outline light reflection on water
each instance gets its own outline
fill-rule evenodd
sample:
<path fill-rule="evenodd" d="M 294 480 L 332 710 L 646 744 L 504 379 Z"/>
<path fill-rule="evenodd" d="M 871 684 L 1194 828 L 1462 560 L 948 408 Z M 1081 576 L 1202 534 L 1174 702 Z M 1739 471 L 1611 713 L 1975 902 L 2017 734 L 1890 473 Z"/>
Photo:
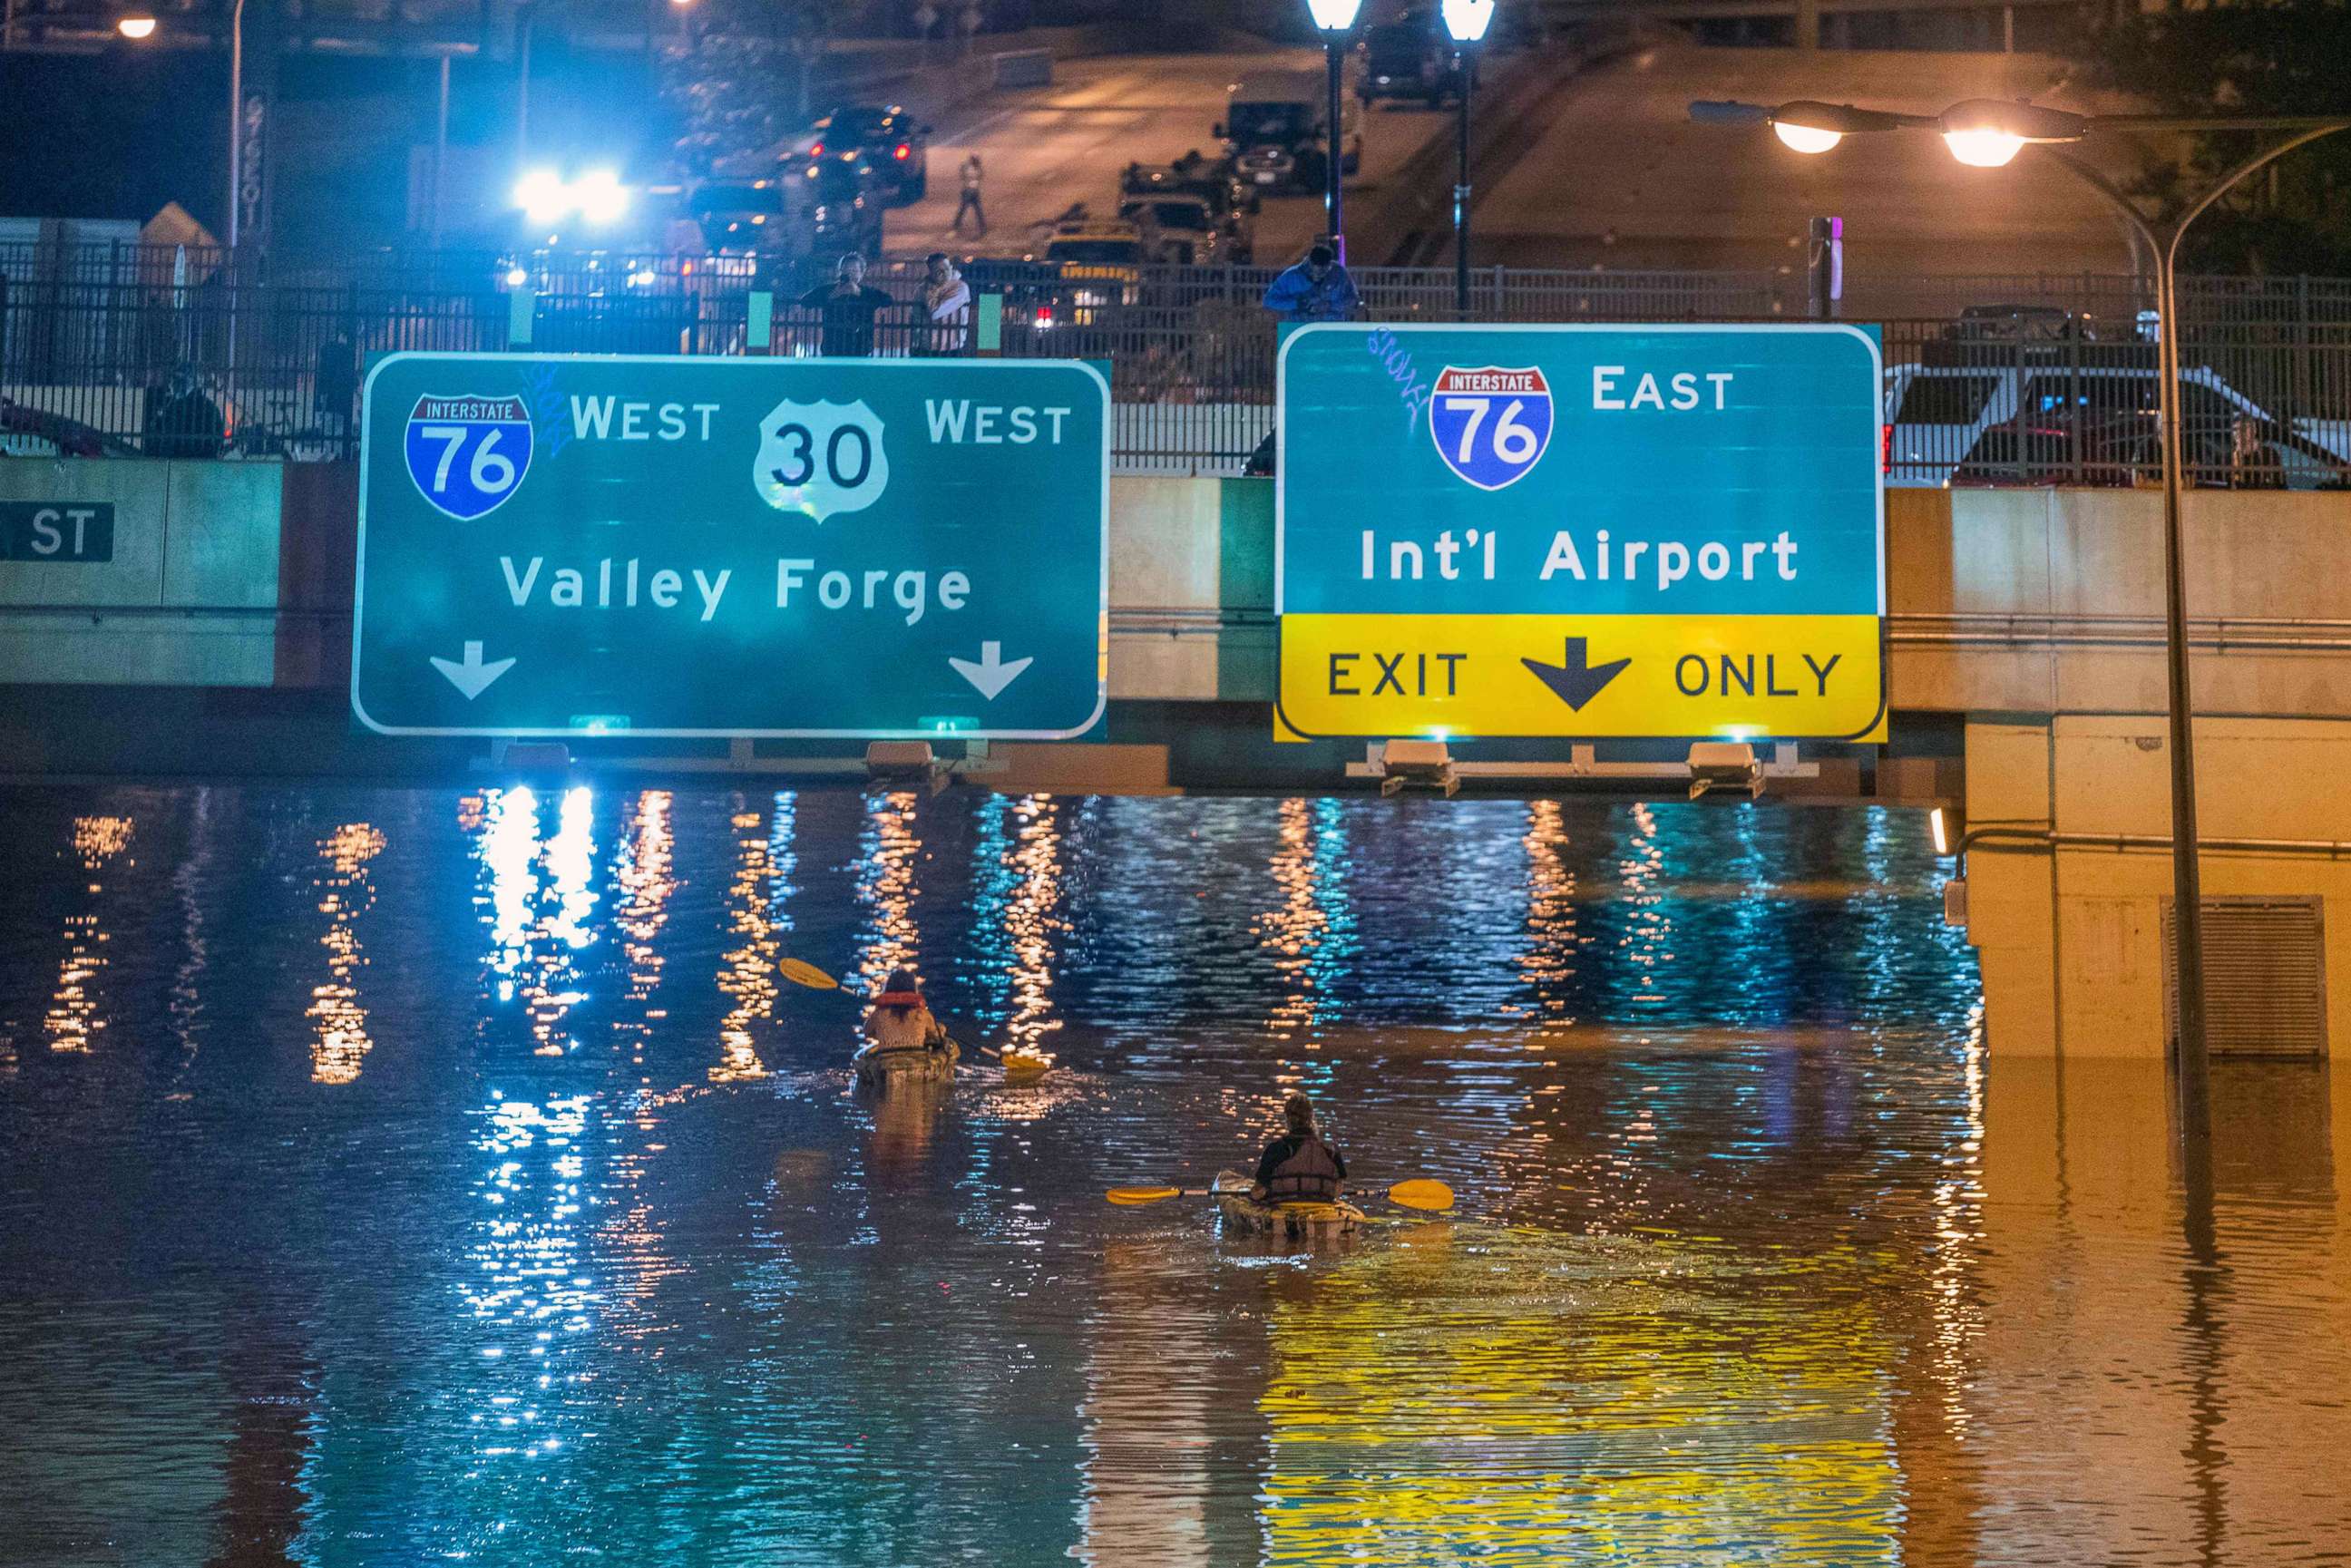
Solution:
<path fill-rule="evenodd" d="M 737 810 L 727 819 L 737 852 L 728 890 L 728 929 L 737 945 L 728 949 L 716 985 L 733 1003 L 719 1027 L 720 1061 L 707 1071 L 712 1082 L 742 1082 L 767 1076 L 768 1069 L 758 1049 L 753 1025 L 771 1017 L 780 987 L 775 965 L 783 955 L 775 912 L 785 895 L 774 861 L 775 849 L 768 829 L 756 810 Z M 791 839 L 791 806 L 787 797 L 777 810 L 776 840 L 788 846 Z"/>
<path fill-rule="evenodd" d="M 52 1051 L 88 1052 L 107 1026 L 96 991 L 99 974 L 109 964 L 107 946 L 112 936 L 101 925 L 100 904 L 106 886 L 98 874 L 130 845 L 134 825 L 130 818 L 111 814 L 82 816 L 74 821 L 71 851 L 84 875 L 83 895 L 75 913 L 67 915 L 63 923 L 64 956 L 58 963 L 57 977 L 44 1022 Z"/>
<path fill-rule="evenodd" d="M 542 1563 L 578 1545 L 625 1561 L 733 1563 L 2295 1563 L 2351 1542 L 2334 1466 L 2351 1432 L 2344 1212 L 2333 1159 L 2351 1096 L 2308 1070 L 2223 1073 L 2210 1244 L 2186 1245 L 2159 1071 L 2001 1060 L 1916 817 L 1880 810 L 1561 801 L 1110 800 L 496 787 L 471 795 L 211 789 L 11 791 L 0 826 L 0 1562 Z M 1289 1085 L 1309 1088 L 1367 1186 L 1435 1175 L 1462 1197 L 1450 1223 L 1386 1215 L 1349 1249 L 1317 1259 L 1220 1239 L 1196 1202 L 1112 1209 L 1099 1189 L 1247 1164 Z M 778 985 L 787 952 L 857 982 L 911 961 L 968 1044 L 1050 1040 L 1061 1065 L 1028 1085 L 970 1056 L 954 1085 L 881 1098 L 848 1089 L 856 998 Z"/>
<path fill-rule="evenodd" d="M 313 988 L 309 1014 L 313 1021 L 312 1077 L 321 1083 L 350 1083 L 359 1077 L 365 1056 L 373 1049 L 356 977 L 366 962 L 358 933 L 358 920 L 374 905 L 374 889 L 364 867 L 384 846 L 383 835 L 365 822 L 345 823 L 319 843 L 319 853 L 329 862 L 330 874 L 313 880 L 321 895 L 319 912 L 328 916 L 328 928 L 319 942 L 328 952 L 327 978 Z"/>

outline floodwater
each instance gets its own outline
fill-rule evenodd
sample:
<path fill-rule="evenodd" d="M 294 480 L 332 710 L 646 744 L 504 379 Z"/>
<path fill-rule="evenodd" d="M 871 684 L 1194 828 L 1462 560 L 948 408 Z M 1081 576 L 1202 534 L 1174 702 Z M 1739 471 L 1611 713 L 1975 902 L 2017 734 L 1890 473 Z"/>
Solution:
<path fill-rule="evenodd" d="M 1427 1564 L 2294 1563 L 2351 1557 L 2346 1218 L 2331 1155 L 2347 1109 L 2321 1070 L 2223 1071 L 2210 1187 L 2174 1169 L 2160 1068 L 2003 1060 L 1917 813 L 1764 804 L 1236 799 L 1093 800 L 598 787 L 472 790 L 58 788 L 0 790 L 0 1560 L 10 1563 Z M 1247 1164 L 1292 1087 L 1315 1095 L 1363 1189 L 1433 1176 L 1459 1195 L 1444 1220 L 1392 1209 L 1344 1249 L 1291 1254 L 1220 1234 L 1197 1199 L 1117 1209 L 1102 1190 Z M 972 1051 L 951 1087 L 875 1098 L 851 1086 L 854 1001 L 780 980 L 785 955 L 863 985 L 911 961 L 967 1045 L 1041 1044 L 1059 1065 L 1023 1086 Z"/>

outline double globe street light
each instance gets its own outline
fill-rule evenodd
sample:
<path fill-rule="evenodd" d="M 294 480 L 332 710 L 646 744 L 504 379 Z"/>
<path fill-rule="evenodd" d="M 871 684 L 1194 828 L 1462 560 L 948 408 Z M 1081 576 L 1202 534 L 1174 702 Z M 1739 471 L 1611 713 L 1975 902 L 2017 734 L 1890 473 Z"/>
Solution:
<path fill-rule="evenodd" d="M 1487 35 L 1495 13 L 1496 0 L 1442 0 L 1440 10 L 1445 28 L 1453 45 L 1453 68 L 1457 95 L 1457 180 L 1454 190 L 1453 215 L 1456 243 L 1456 306 L 1458 318 L 1466 319 L 1469 313 L 1470 131 L 1471 100 L 1475 52 Z"/>
<path fill-rule="evenodd" d="M 2179 1091 L 2181 1132 L 2200 1146 L 2210 1129 L 2200 888 L 2182 557 L 2177 257 L 2182 237 L 2192 223 L 2240 182 L 2289 152 L 2351 124 L 2351 117 L 2189 117 L 2132 114 L 2086 116 L 2018 100 L 1967 99 L 1934 115 L 1902 113 L 1803 99 L 1771 107 L 1731 101 L 1698 101 L 1688 106 L 1692 120 L 1711 124 L 1769 125 L 1781 142 L 1801 154 L 1828 153 L 1849 136 L 1912 130 L 1939 133 L 1956 161 L 1991 170 L 2008 165 L 2027 145 L 2039 146 L 2108 201 L 2154 261 L 2158 293 L 2158 388 L 2165 550 L 2166 638 L 2171 789 Z M 2176 216 L 2149 218 L 2111 179 L 2065 149 L 2104 131 L 2172 132 L 2284 132 L 2285 139 L 2241 162 L 2193 196 Z"/>
<path fill-rule="evenodd" d="M 1342 126 L 1343 59 L 1363 0 L 1307 0 L 1312 21 L 1324 38 L 1328 92 L 1326 134 L 1326 192 L 1327 232 L 1342 265 L 1346 261 L 1342 214 Z"/>

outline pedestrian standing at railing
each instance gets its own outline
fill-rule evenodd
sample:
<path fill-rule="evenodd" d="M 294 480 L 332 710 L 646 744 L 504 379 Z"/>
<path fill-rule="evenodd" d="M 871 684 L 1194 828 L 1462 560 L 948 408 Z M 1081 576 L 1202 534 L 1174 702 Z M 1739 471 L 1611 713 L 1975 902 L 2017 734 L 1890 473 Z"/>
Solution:
<path fill-rule="evenodd" d="M 1351 319 L 1359 303 L 1359 296 L 1343 265 L 1340 264 L 1331 245 L 1316 244 L 1303 260 L 1282 271 L 1267 289 L 1262 305 L 1287 322 L 1306 323 Z"/>
<path fill-rule="evenodd" d="M 820 318 L 820 352 L 827 357 L 869 357 L 875 350 L 875 314 L 896 304 L 890 294 L 864 285 L 865 259 L 852 252 L 839 258 L 834 282 L 808 290 L 796 303 L 804 309 L 818 312 Z"/>
<path fill-rule="evenodd" d="M 313 395 L 319 434 L 343 456 L 350 455 L 359 388 L 357 353 L 349 335 L 339 331 L 319 348 L 315 366 Z"/>
<path fill-rule="evenodd" d="M 2283 489 L 2288 487 L 2279 452 L 2269 444 L 2258 421 L 2240 414 L 2231 420 L 2228 485 L 2236 489 Z"/>
<path fill-rule="evenodd" d="M 934 251 L 926 259 L 927 274 L 922 299 L 926 319 L 914 350 L 917 355 L 937 357 L 964 354 L 968 344 L 973 303 L 971 290 L 946 253 Z"/>

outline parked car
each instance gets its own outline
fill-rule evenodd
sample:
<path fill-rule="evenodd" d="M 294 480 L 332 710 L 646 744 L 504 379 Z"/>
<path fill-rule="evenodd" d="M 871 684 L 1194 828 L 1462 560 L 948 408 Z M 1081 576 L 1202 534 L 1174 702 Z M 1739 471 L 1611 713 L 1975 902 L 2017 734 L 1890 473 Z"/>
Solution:
<path fill-rule="evenodd" d="M 878 176 L 854 153 L 841 155 L 827 152 L 797 162 L 801 194 L 794 205 L 804 204 L 812 250 L 820 255 L 861 254 L 878 258 L 883 250 L 884 198 Z"/>
<path fill-rule="evenodd" d="M 1361 57 L 1356 93 L 1365 106 L 1383 99 L 1420 99 L 1432 110 L 1458 97 L 1462 88 L 1451 45 L 1439 35 L 1430 14 L 1413 10 L 1398 20 L 1368 29 L 1359 48 Z"/>
<path fill-rule="evenodd" d="M 900 205 L 920 201 L 926 194 L 928 139 L 932 127 L 918 120 L 904 106 L 847 105 L 837 107 L 813 123 L 804 155 L 812 161 L 831 158 L 860 163 L 870 169 L 887 205 Z"/>
<path fill-rule="evenodd" d="M 1272 71 L 1246 76 L 1230 88 L 1226 118 L 1215 127 L 1243 181 L 1264 192 L 1314 191 L 1324 184 L 1331 142 L 1324 77 L 1317 71 Z M 1355 173 L 1360 161 L 1362 140 L 1355 99 L 1342 99 L 1342 124 L 1336 131 L 1343 173 Z"/>
<path fill-rule="evenodd" d="M 1118 212 L 1119 220 L 1134 223 L 1144 236 L 1146 256 L 1163 263 L 1186 266 L 1216 264 L 1225 260 L 1225 232 L 1204 200 L 1193 195 L 1168 194 L 1123 200 Z"/>
<path fill-rule="evenodd" d="M 696 249 L 707 256 L 743 256 L 786 259 L 807 254 L 814 235 L 794 222 L 801 214 L 794 199 L 799 193 L 789 182 L 778 178 L 738 181 L 708 181 L 696 185 L 686 199 L 686 214 L 694 228 Z"/>
<path fill-rule="evenodd" d="M 2030 415 L 1984 430 L 1946 481 L 1952 486 L 2031 486 L 2058 485 L 2124 486 L 2160 484 L 2162 455 L 2158 424 L 2151 411 L 2126 411 L 2071 421 Z M 2241 416 L 2219 428 L 2184 427 L 2182 456 L 2188 483 L 2205 486 L 2318 490 L 2351 490 L 2351 466 L 2315 444 L 2269 421 Z"/>
<path fill-rule="evenodd" d="M 1250 184 L 1242 180 L 1229 159 L 1213 159 L 1194 150 L 1167 165 L 1131 162 L 1122 173 L 1121 199 L 1165 193 L 1196 195 L 1207 203 L 1212 212 L 1221 218 L 1255 214 L 1261 208 L 1261 197 Z"/>
<path fill-rule="evenodd" d="M 1965 307 L 1942 330 L 1942 340 L 1953 342 L 2001 343 L 2089 341 L 2104 341 L 2106 336 L 2095 317 L 2061 307 L 2003 303 Z"/>
<path fill-rule="evenodd" d="M 1886 370 L 1885 398 L 1886 484 L 1894 487 L 1946 486 L 1989 430 L 2021 424 L 2058 428 L 2082 422 L 2101 425 L 2109 414 L 2148 415 L 2158 407 L 2159 383 L 2152 359 L 2127 346 L 2113 346 L 2101 354 L 2073 344 L 2068 354 L 2047 356 L 2007 350 L 1961 358 L 1961 362 L 1896 364 Z M 2210 368 L 2197 367 L 2180 371 L 2184 433 L 2225 435 L 2241 416 L 2270 423 L 2265 412 L 2229 386 Z"/>
<path fill-rule="evenodd" d="M 1085 219 L 1064 225 L 1049 239 L 1039 259 L 1044 264 L 1046 278 L 1024 290 L 1019 304 L 1039 326 L 1060 321 L 1088 326 L 1104 308 L 1137 304 L 1141 299 L 1144 269 L 1150 260 L 1143 230 L 1134 223 Z"/>

